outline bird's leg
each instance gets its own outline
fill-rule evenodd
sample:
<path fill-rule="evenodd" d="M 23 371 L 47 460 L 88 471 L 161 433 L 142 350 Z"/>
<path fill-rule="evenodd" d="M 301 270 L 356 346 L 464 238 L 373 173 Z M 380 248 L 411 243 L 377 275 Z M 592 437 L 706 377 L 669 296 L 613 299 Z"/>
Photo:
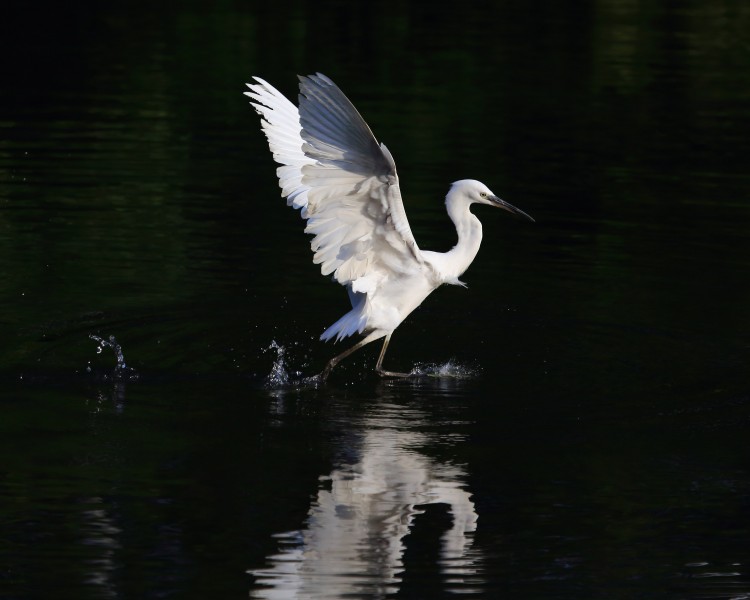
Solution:
<path fill-rule="evenodd" d="M 385 338 L 375 369 L 378 375 L 382 377 L 402 378 L 412 376 L 408 373 L 393 372 L 385 370 L 382 367 L 383 360 L 392 334 L 388 334 Z"/>
<path fill-rule="evenodd" d="M 321 383 L 326 381 L 331 371 L 339 362 L 375 339 L 375 337 L 367 336 L 350 348 L 340 354 L 335 356 L 327 363 L 322 372 L 318 375 L 318 379 Z"/>

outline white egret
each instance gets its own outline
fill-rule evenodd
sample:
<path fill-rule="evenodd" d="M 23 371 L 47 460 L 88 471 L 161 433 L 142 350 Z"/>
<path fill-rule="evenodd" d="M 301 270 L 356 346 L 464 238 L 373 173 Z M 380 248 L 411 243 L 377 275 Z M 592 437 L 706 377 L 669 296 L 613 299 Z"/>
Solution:
<path fill-rule="evenodd" d="M 318 377 L 322 383 L 340 361 L 372 341 L 385 338 L 376 365 L 376 372 L 383 377 L 404 377 L 410 374 L 383 370 L 383 360 L 393 332 L 409 314 L 421 304 L 431 292 L 442 284 L 465 285 L 458 279 L 475 259 L 482 237 L 482 225 L 469 209 L 475 203 L 498 207 L 534 221 L 529 215 L 493 194 L 488 187 L 478 181 L 467 179 L 453 183 L 445 199 L 447 211 L 457 230 L 458 242 L 450 251 L 443 253 L 421 250 L 415 241 L 405 213 L 393 158 L 384 144 L 378 143 L 366 122 L 341 90 L 328 77 L 318 74 L 300 78 L 299 108 L 268 83 L 257 77 L 246 94 L 258 113 L 274 159 L 281 165 L 277 170 L 282 195 L 307 221 L 305 232 L 314 235 L 311 244 L 315 263 L 321 265 L 321 272 L 346 287 L 353 308 L 321 334 L 321 340 L 341 339 L 358 333 L 364 336 L 358 343 L 330 360 Z"/>

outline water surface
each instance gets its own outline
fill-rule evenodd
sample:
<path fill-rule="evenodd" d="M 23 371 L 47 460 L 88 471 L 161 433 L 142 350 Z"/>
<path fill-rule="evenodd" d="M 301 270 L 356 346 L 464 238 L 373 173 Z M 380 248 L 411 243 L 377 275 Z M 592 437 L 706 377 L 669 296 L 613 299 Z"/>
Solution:
<path fill-rule="evenodd" d="M 0 97 L 0 596 L 4 598 L 439 598 L 460 595 L 481 598 L 742 598 L 750 596 L 748 432 L 750 217 L 748 9 L 740 2 L 709 5 L 615 2 L 567 7 L 485 2 L 444 11 L 397 3 L 387 11 L 335 2 L 216 7 L 190 1 L 177 13 L 165 7 L 15 12 L 5 23 Z M 389 368 L 452 375 L 383 383 L 372 372 L 378 348 L 365 349 L 339 366 L 325 387 L 289 385 L 316 372 L 344 345 L 323 344 L 316 338 L 347 309 L 346 295 L 314 267 L 298 214 L 284 206 L 257 118 L 242 95 L 244 82 L 256 73 L 294 95 L 296 73 L 325 72 L 344 89 L 397 160 L 410 224 L 421 248 L 447 251 L 456 240 L 441 203 L 451 180 L 474 177 L 536 218 L 533 224 L 479 207 L 486 235 L 478 258 L 463 278 L 470 288 L 441 288 L 395 332 L 386 361 Z"/>

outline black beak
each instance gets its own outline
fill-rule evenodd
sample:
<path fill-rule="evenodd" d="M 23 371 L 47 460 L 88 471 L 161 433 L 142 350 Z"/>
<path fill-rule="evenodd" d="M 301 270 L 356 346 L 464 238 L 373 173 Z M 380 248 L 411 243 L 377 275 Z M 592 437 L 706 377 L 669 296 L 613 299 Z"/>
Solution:
<path fill-rule="evenodd" d="M 490 196 L 489 199 L 492 203 L 492 205 L 496 206 L 514 214 L 524 217 L 533 222 L 536 222 L 531 216 L 509 203 L 503 200 L 496 196 Z"/>

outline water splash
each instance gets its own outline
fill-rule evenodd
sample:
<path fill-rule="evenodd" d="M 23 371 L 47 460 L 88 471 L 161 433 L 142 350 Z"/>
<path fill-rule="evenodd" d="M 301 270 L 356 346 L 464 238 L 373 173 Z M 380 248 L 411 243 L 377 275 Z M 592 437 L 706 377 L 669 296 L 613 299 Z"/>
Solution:
<path fill-rule="evenodd" d="M 286 358 L 287 348 L 273 340 L 269 346 L 263 352 L 275 351 L 276 355 L 276 359 L 273 363 L 271 371 L 265 380 L 265 387 L 269 389 L 296 388 L 306 388 L 311 387 L 316 388 L 321 384 L 319 376 L 303 377 L 301 371 L 292 369 L 288 366 Z"/>
<path fill-rule="evenodd" d="M 481 371 L 478 367 L 474 367 L 460 364 L 451 359 L 446 362 L 441 364 L 435 363 L 418 363 L 409 374 L 413 376 L 418 376 L 459 379 L 472 379 L 478 376 Z"/>
<path fill-rule="evenodd" d="M 89 334 L 89 338 L 98 343 L 97 354 L 101 354 L 104 348 L 111 348 L 116 358 L 116 365 L 113 374 L 114 380 L 134 380 L 139 377 L 135 370 L 127 366 L 121 346 L 117 341 L 114 335 L 110 335 L 106 340 L 94 334 Z"/>
<path fill-rule="evenodd" d="M 273 351 L 276 355 L 269 374 L 265 379 L 265 388 L 270 389 L 297 388 L 317 388 L 324 384 L 319 375 L 303 376 L 301 371 L 290 369 L 287 360 L 287 348 L 273 340 L 269 346 L 262 351 L 267 352 Z M 421 377 L 430 377 L 448 380 L 463 380 L 476 378 L 481 372 L 480 368 L 457 363 L 453 358 L 443 363 L 419 363 L 409 372 L 410 377 L 404 380 L 414 380 Z M 399 378 L 392 381 L 403 381 Z"/>
<path fill-rule="evenodd" d="M 286 348 L 273 340 L 269 346 L 263 352 L 276 351 L 276 359 L 273 364 L 270 372 L 266 379 L 266 386 L 270 388 L 284 387 L 289 385 L 291 378 L 286 366 L 285 360 Z"/>

